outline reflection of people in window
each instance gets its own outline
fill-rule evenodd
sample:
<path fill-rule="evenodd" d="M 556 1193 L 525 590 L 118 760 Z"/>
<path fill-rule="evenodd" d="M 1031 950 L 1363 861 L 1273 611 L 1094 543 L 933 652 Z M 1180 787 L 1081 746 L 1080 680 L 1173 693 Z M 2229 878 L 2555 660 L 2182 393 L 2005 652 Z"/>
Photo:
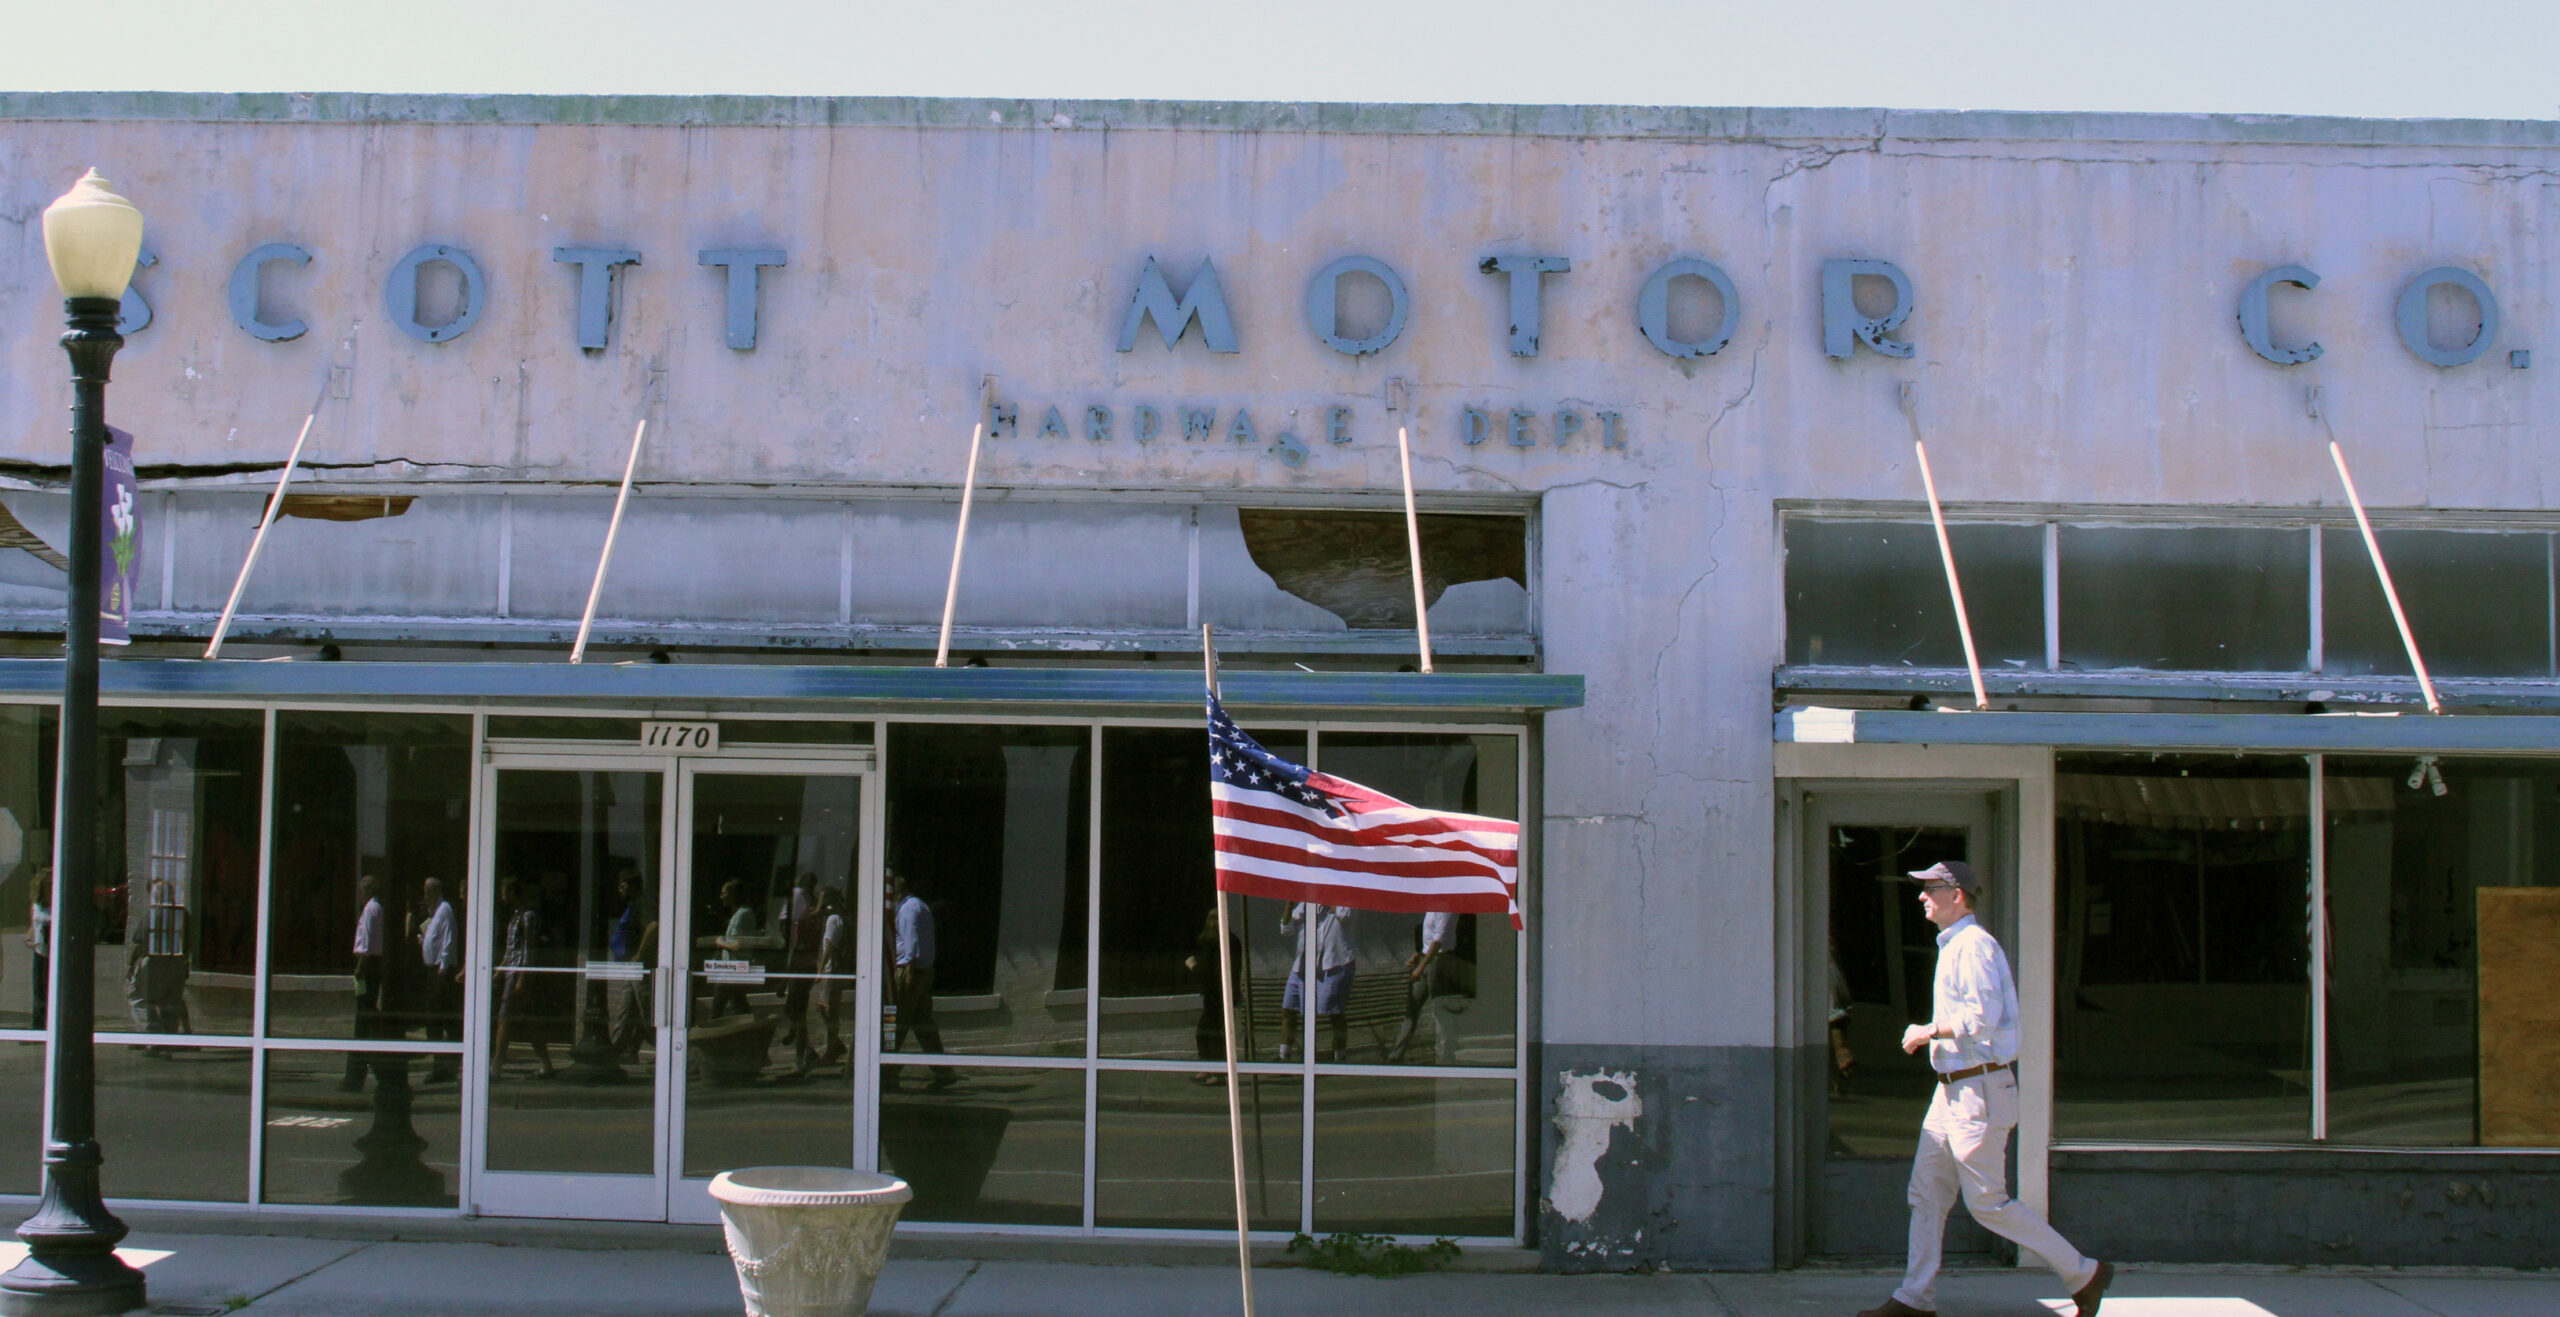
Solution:
<path fill-rule="evenodd" d="M 906 1039 L 914 1038 L 920 1050 L 931 1055 L 945 1050 L 934 1016 L 932 991 L 936 958 L 935 918 L 928 904 L 911 890 L 905 876 L 891 872 L 888 885 L 894 931 L 893 985 L 898 1017 L 898 1050 L 903 1050 Z M 957 1082 L 957 1074 L 950 1066 L 937 1066 L 929 1088 L 937 1092 Z M 884 1068 L 884 1087 L 894 1088 L 898 1081 L 898 1066 Z"/>
<path fill-rule="evenodd" d="M 1436 1064 L 1457 1065 L 1458 1019 L 1472 1003 L 1475 987 L 1475 965 L 1463 955 L 1460 943 L 1461 916 L 1448 912 L 1427 912 L 1416 934 L 1417 948 L 1405 962 L 1407 993 L 1403 1025 L 1387 1053 L 1388 1061 L 1402 1063 L 1426 1011 L 1432 1014 Z"/>
<path fill-rule="evenodd" d="M 1225 1040 L 1224 997 L 1219 980 L 1219 954 L 1217 940 L 1217 912 L 1213 907 L 1205 916 L 1195 939 L 1194 952 L 1183 962 L 1203 1003 L 1195 1022 L 1195 1045 L 1198 1058 L 1204 1061 L 1223 1061 L 1226 1057 Z M 1245 962 L 1241 939 L 1229 934 L 1229 965 L 1240 971 Z M 1194 1082 L 1209 1085 L 1224 1084 L 1224 1074 L 1195 1075 Z"/>
<path fill-rule="evenodd" d="M 1355 960 L 1350 933 L 1351 911 L 1344 907 L 1298 903 L 1282 918 L 1282 931 L 1298 933 L 1298 952 L 1283 991 L 1284 1038 L 1281 1044 L 1280 1059 L 1289 1060 L 1300 1039 L 1304 992 L 1303 973 L 1312 946 L 1319 970 L 1313 1012 L 1320 1027 L 1330 1022 L 1331 1060 L 1340 1061 L 1347 1055 L 1347 1008 L 1353 983 Z"/>
<path fill-rule="evenodd" d="M 424 1036 L 430 1041 L 459 1042 L 461 1038 L 462 969 L 460 961 L 455 914 L 439 878 L 429 877 L 422 883 L 420 904 L 428 913 L 417 937 L 423 977 Z M 458 1071 L 458 1061 L 452 1054 L 438 1054 L 428 1073 L 429 1083 L 453 1079 Z"/>
<path fill-rule="evenodd" d="M 775 1041 L 794 1043 L 798 1070 L 806 1072 L 811 1056 L 807 1017 L 813 981 L 804 975 L 815 975 L 824 918 L 817 895 L 815 874 L 804 870 L 797 878 L 789 902 L 786 929 L 785 973 L 793 976 L 785 984 L 781 1036 Z"/>
<path fill-rule="evenodd" d="M 846 1053 L 838 1032 L 838 1014 L 841 992 L 851 971 L 853 951 L 843 913 L 843 900 L 839 888 L 830 887 L 823 890 L 820 897 L 822 920 L 818 943 L 816 972 L 823 976 L 817 994 L 817 1008 L 824 1027 L 825 1043 L 818 1059 L 830 1062 L 843 1059 Z"/>
<path fill-rule="evenodd" d="M 610 961 L 643 965 L 640 975 L 607 983 L 609 1013 L 609 1035 L 613 1048 L 623 1061 L 636 1062 L 645 1036 L 653 1026 L 648 975 L 655 957 L 658 932 L 654 897 L 646 888 L 636 867 L 625 864 L 616 877 L 616 902 L 620 910 L 607 928 L 607 950 Z"/>
<path fill-rule="evenodd" d="M 54 883 L 52 867 L 48 865 L 38 867 L 31 880 L 31 918 L 25 941 L 31 952 L 32 970 L 31 1015 L 30 1027 L 40 1029 L 48 1027 L 51 947 L 54 917 L 51 909 Z"/>
<path fill-rule="evenodd" d="M 760 920 L 754 904 L 749 900 L 745 883 L 732 879 L 722 884 L 719 895 L 722 904 L 732 909 L 724 932 L 713 940 L 723 959 L 745 960 L 749 949 L 755 942 Z M 709 1015 L 714 1018 L 731 1013 L 751 1014 L 746 984 L 731 982 L 714 986 Z"/>
<path fill-rule="evenodd" d="M 364 874 L 359 881 L 360 906 L 352 942 L 354 993 L 351 1038 L 366 1039 L 381 1036 L 388 943 L 385 912 L 380 900 L 380 882 L 373 874 Z M 363 1052 L 348 1052 L 342 1090 L 361 1091 L 371 1058 Z"/>
<path fill-rule="evenodd" d="M 495 1025 L 492 1044 L 492 1070 L 503 1069 L 512 1032 L 534 1049 L 541 1078 L 548 1079 L 557 1074 L 549 1056 L 545 1022 L 540 1019 L 538 975 L 526 971 L 534 964 L 539 925 L 534 909 L 524 901 L 519 883 L 513 877 L 501 878 L 499 894 L 500 914 L 506 921 L 499 961 Z"/>

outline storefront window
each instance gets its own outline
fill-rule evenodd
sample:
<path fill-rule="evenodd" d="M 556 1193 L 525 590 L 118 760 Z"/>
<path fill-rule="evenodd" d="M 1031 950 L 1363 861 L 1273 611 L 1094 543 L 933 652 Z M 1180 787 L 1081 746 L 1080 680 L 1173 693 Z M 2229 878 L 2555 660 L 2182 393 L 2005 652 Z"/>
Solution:
<path fill-rule="evenodd" d="M 2226 671 L 2302 671 L 2307 667 L 2309 618 L 2309 533 L 2295 528 L 2064 526 L 2059 534 L 2061 659 L 2066 667 Z"/>
<path fill-rule="evenodd" d="M 1096 1146 L 1096 1224 L 1104 1227 L 1233 1230 L 1235 1216 L 1228 1106 L 1223 1074 L 1106 1071 L 1099 1076 Z M 1246 1195 L 1252 1229 L 1294 1232 L 1300 1228 L 1300 1182 L 1303 1074 L 1240 1075 L 1239 1107 L 1246 1161 Z"/>
<path fill-rule="evenodd" d="M 1085 1050 L 1091 729 L 1087 727 L 902 724 L 891 728 L 887 759 L 886 867 L 923 906 L 934 957 L 918 997 L 904 1000 L 893 984 L 882 1000 L 899 1008 L 899 1047 L 984 1055 L 1082 1056 Z M 895 958 L 895 927 L 883 939 L 883 958 Z"/>
<path fill-rule="evenodd" d="M 2385 529 L 2376 535 L 2425 662 L 2435 676 L 2543 675 L 2551 671 L 2550 535 Z M 2325 528 L 2321 536 L 2325 673 L 2410 675 L 2412 670 L 2362 536 L 2351 526 Z"/>
<path fill-rule="evenodd" d="M 1347 921 L 1356 962 L 1347 992 L 1346 1048 L 1321 1031 L 1316 1042 L 1319 1060 L 1418 1065 L 1509 1067 L 1515 1054 L 1519 937 L 1504 914 L 1459 914 L 1430 924 L 1445 945 L 1425 948 L 1426 916 L 1360 910 Z M 1321 770 L 1425 808 L 1516 819 L 1519 808 L 1519 741 L 1510 735 L 1326 732 L 1320 739 Z"/>
<path fill-rule="evenodd" d="M 103 1032 L 245 1035 L 251 1030 L 255 993 L 255 953 L 264 715 L 255 711 L 168 710 L 119 707 L 100 710 L 97 906 L 100 981 L 95 1026 Z"/>
<path fill-rule="evenodd" d="M 2291 1143 L 2311 1138 L 2309 971 L 2310 765 L 2298 756 L 2058 755 L 2055 787 L 2061 891 L 2057 945 L 2055 1133 L 2063 1138 Z"/>
<path fill-rule="evenodd" d="M 1314 1226 L 1317 1233 L 1344 1231 L 1459 1236 L 1503 1236 L 1514 1230 L 1515 1170 L 1515 1091 L 1511 1082 L 1420 1078 L 1320 1077 L 1316 1080 Z"/>
<path fill-rule="evenodd" d="M 2560 886 L 2560 763 L 2534 760 L 2325 758 L 2328 830 L 2327 889 L 2332 951 L 2327 1135 L 2333 1143 L 2462 1146 L 2482 1142 L 2477 1115 L 2505 1089 L 2546 1092 L 2560 1085 L 2560 1071 L 2480 1064 L 2479 993 L 2503 969 L 2547 983 L 2560 958 L 2546 955 L 2539 964 L 2483 964 L 2479 909 L 2502 890 Z"/>
<path fill-rule="evenodd" d="M 350 1096 L 343 1088 L 344 1066 L 336 1052 L 280 1049 L 266 1052 L 262 1202 L 451 1208 L 460 1201 L 460 1090 L 453 1082 L 430 1083 L 432 1059 L 405 1054 L 379 1054 L 371 1069 L 377 1081 L 367 1096 Z"/>
<path fill-rule="evenodd" d="M 1200 728 L 1103 728 L 1100 1054 L 1159 1060 L 1224 1059 L 1216 957 L 1213 863 L 1206 736 Z M 1261 1046 L 1240 1048 L 1240 1059 L 1270 1059 L 1276 1046 L 1276 1007 L 1291 948 L 1277 927 L 1285 907 L 1277 903 L 1237 901 L 1230 909 L 1231 961 L 1256 967 L 1238 975 L 1240 1024 Z M 1303 763 L 1308 739 L 1304 731 L 1257 731 L 1252 734 L 1276 754 Z M 1256 1032 L 1256 1005 L 1267 996 L 1268 1029 Z"/>
<path fill-rule="evenodd" d="M 107 1044 L 96 1048 L 96 1108 L 98 1140 L 109 1156 L 106 1190 L 116 1197 L 235 1203 L 246 1201 L 250 1153 L 250 1096 L 253 1053 L 248 1048 Z"/>
<path fill-rule="evenodd" d="M 1962 668 L 1966 659 L 1933 527 L 1925 522 L 1787 520 L 1785 524 L 1786 661 L 1795 664 L 1863 665 Z M 1979 655 L 1984 665 L 2014 664 L 2042 668 L 2045 661 L 2043 578 L 2044 529 L 2039 525 L 1951 524 L 1948 539 L 1960 573 Z"/>
<path fill-rule="evenodd" d="M 0 1029 L 46 1027 L 41 1004 L 49 994 L 39 925 L 49 928 L 52 916 L 51 863 L 57 724 L 52 709 L 33 706 L 0 706 Z"/>
<path fill-rule="evenodd" d="M 1084 1071 L 975 1067 L 952 1070 L 949 1088 L 940 1092 L 899 1091 L 895 1068 L 884 1067 L 879 1122 L 881 1168 L 908 1181 L 915 1195 L 902 1216 L 907 1220 L 1079 1226 L 1083 1220 L 1085 1075 Z"/>
<path fill-rule="evenodd" d="M 471 724 L 468 716 L 285 712 L 277 718 L 277 783 L 271 871 L 268 1034 L 280 1037 L 460 1041 L 467 898 Z"/>
<path fill-rule="evenodd" d="M 33 1195 L 40 1191 L 45 1047 L 41 1042 L 0 1042 L 0 1194 Z"/>

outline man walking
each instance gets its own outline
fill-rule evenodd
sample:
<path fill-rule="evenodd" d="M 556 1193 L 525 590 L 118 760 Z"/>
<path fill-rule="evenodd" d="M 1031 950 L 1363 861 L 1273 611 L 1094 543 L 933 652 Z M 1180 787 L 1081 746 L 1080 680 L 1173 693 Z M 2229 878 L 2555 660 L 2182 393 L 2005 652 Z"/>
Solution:
<path fill-rule="evenodd" d="M 429 913 L 417 936 L 421 961 L 426 979 L 424 997 L 424 1037 L 432 1041 L 459 1042 L 461 1038 L 462 969 L 458 953 L 456 917 L 439 878 L 429 876 L 422 884 L 421 903 Z M 427 1078 L 428 1082 L 448 1082 L 459 1074 L 458 1055 L 444 1053 L 434 1056 Z"/>
<path fill-rule="evenodd" d="M 1926 1317 L 1933 1313 L 1945 1218 L 1959 1191 L 1977 1222 L 2039 1257 L 2071 1287 L 2078 1317 L 2095 1317 L 2114 1273 L 2111 1265 L 2085 1258 L 2034 1211 L 2007 1194 L 2006 1142 L 2018 1118 L 2016 1060 L 2019 1049 L 2019 1009 L 2011 969 L 1996 939 L 1974 919 L 1981 883 L 1967 863 L 1949 860 L 1912 874 L 1929 921 L 1940 929 L 1931 1022 L 1908 1026 L 1902 1043 L 1906 1053 L 1926 1048 L 1938 1081 L 1921 1135 L 1907 1197 L 1912 1208 L 1905 1282 L 1885 1303 L 1859 1317 Z"/>
<path fill-rule="evenodd" d="M 352 1036 L 357 1039 L 370 1039 L 379 1036 L 388 946 L 385 911 L 379 899 L 380 881 L 372 874 L 363 874 L 358 882 L 361 904 L 352 945 L 355 991 Z M 340 1088 L 350 1092 L 362 1091 L 375 1058 L 370 1053 L 349 1051 Z"/>
<path fill-rule="evenodd" d="M 893 871 L 886 876 L 894 936 L 893 999 L 897 1008 L 899 1051 L 911 1037 L 925 1053 L 940 1053 L 945 1049 L 933 1014 L 933 992 L 937 949 L 934 916 L 929 906 L 912 891 L 906 877 Z M 959 1080 L 952 1066 L 936 1065 L 928 1090 L 938 1092 L 949 1088 Z M 884 1066 L 884 1088 L 896 1089 L 900 1066 Z"/>

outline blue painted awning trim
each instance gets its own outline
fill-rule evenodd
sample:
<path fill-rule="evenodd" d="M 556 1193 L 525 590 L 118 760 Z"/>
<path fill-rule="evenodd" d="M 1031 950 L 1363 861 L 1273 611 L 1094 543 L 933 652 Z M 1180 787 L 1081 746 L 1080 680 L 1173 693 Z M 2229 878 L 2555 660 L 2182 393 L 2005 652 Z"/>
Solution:
<path fill-rule="evenodd" d="M 1824 743 L 2035 746 L 2100 749 L 2171 749 L 2370 752 L 2560 752 L 2560 717 L 2520 715 L 2100 713 L 2000 711 L 1962 713 L 1897 710 L 1848 710 L 1797 706 L 1777 713 L 1774 740 L 1783 743 Z"/>
<path fill-rule="evenodd" d="M 107 697 L 337 699 L 550 699 L 625 703 L 763 701 L 1190 706 L 1202 700 L 1203 677 L 1196 669 L 962 668 L 784 665 L 359 662 L 217 660 L 111 660 L 101 664 L 101 693 Z M 1585 681 L 1577 675 L 1512 673 L 1331 673 L 1231 670 L 1221 675 L 1226 702 L 1236 706 L 1430 710 L 1539 710 L 1580 707 Z M 58 660 L 0 660 L 0 694 L 59 694 L 63 664 Z"/>

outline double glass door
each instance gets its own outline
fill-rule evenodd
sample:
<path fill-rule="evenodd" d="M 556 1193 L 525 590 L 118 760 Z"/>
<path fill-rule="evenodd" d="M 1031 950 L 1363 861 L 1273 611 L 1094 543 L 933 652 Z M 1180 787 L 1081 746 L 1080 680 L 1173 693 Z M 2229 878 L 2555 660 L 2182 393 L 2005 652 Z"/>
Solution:
<path fill-rule="evenodd" d="M 760 1164 L 869 1165 L 871 1121 L 859 1119 L 877 1036 L 854 1022 L 876 1016 L 877 976 L 862 972 L 878 948 L 879 879 L 865 760 L 496 755 L 485 773 L 473 972 L 482 980 L 475 1006 L 474 1203 L 481 1214 L 710 1221 L 717 1216 L 705 1186 L 719 1171 Z"/>

